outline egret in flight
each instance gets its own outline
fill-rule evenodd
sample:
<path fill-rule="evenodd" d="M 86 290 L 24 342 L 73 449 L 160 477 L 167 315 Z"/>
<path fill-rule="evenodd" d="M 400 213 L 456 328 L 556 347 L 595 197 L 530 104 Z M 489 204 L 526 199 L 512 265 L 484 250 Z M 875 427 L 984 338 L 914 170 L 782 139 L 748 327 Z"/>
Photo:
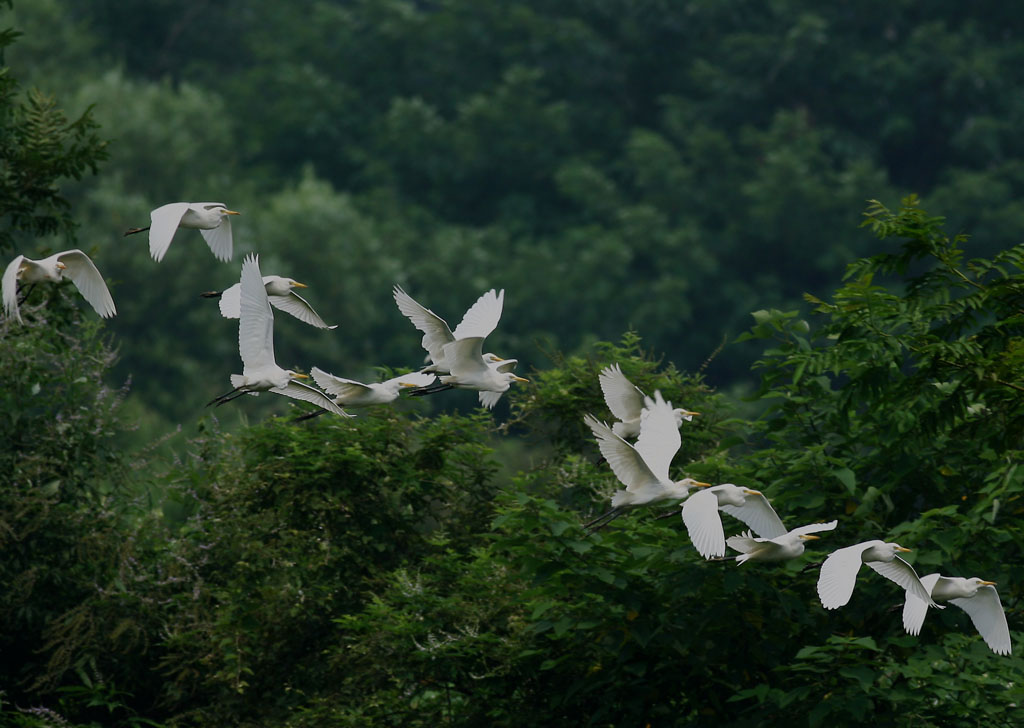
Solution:
<path fill-rule="evenodd" d="M 57 253 L 41 260 L 33 260 L 19 254 L 6 268 L 0 283 L 5 314 L 21 322 L 18 297 L 18 283 L 31 284 L 30 288 L 39 282 L 59 282 L 65 279 L 70 280 L 85 299 L 101 317 L 108 318 L 116 315 L 116 308 L 102 276 L 88 255 L 77 249 Z M 22 300 L 28 297 L 27 291 Z"/>
<path fill-rule="evenodd" d="M 356 381 L 335 376 L 313 366 L 311 374 L 318 386 L 334 398 L 334 403 L 341 407 L 357 408 L 390 403 L 399 397 L 399 392 L 402 387 L 412 388 L 424 386 L 431 383 L 435 378 L 434 374 L 422 372 L 413 372 L 397 376 L 385 381 L 366 384 Z M 326 410 L 319 410 L 296 418 L 296 421 L 306 420 L 324 414 Z"/>
<path fill-rule="evenodd" d="M 642 416 L 647 396 L 622 373 L 620 366 L 616 363 L 602 369 L 599 375 L 599 382 L 608 408 L 619 421 L 612 424 L 613 432 L 623 438 L 634 438 L 639 435 Z M 681 426 L 683 420 L 689 421 L 700 413 L 677 407 L 674 411 L 677 421 L 677 426 Z"/>
<path fill-rule="evenodd" d="M 826 523 L 815 523 L 796 528 L 781 536 L 770 538 L 755 538 L 749 531 L 727 539 L 727 546 L 742 553 L 735 557 L 738 565 L 748 561 L 782 561 L 798 557 L 804 553 L 805 541 L 819 539 L 814 533 L 836 529 L 837 520 Z"/>
<path fill-rule="evenodd" d="M 270 304 L 276 308 L 291 315 L 301 321 L 317 328 L 335 329 L 338 325 L 327 325 L 306 300 L 295 292 L 294 288 L 304 288 L 308 286 L 291 278 L 273 275 L 262 277 Z M 223 318 L 238 319 L 240 314 L 240 284 L 236 284 L 222 291 L 213 291 L 200 294 L 204 298 L 220 298 L 219 307 Z"/>
<path fill-rule="evenodd" d="M 921 581 L 933 600 L 950 602 L 966 612 L 977 630 L 991 650 L 997 654 L 1011 655 L 1011 640 L 1005 615 L 994 582 L 978 578 L 946 577 L 934 572 L 923 577 Z M 906 631 L 912 635 L 918 635 L 928 610 L 928 603 L 907 590 L 903 613 L 903 623 Z"/>
<path fill-rule="evenodd" d="M 243 394 L 268 391 L 312 403 L 325 410 L 344 416 L 350 416 L 335 404 L 329 396 L 317 389 L 298 381 L 309 376 L 279 367 L 275 360 L 273 344 L 273 315 L 258 264 L 258 256 L 251 254 L 243 261 L 240 285 L 239 351 L 243 364 L 243 374 L 231 374 L 230 379 L 233 389 L 211 401 L 208 406 L 214 404 L 221 405 Z"/>
<path fill-rule="evenodd" d="M 865 564 L 884 577 L 892 581 L 928 605 L 937 607 L 912 566 L 896 553 L 912 551 L 896 543 L 889 543 L 879 540 L 871 540 L 836 550 L 826 558 L 821 567 L 817 586 L 817 590 L 823 606 L 827 609 L 835 609 L 846 605 L 850 600 L 861 565 Z"/>
<path fill-rule="evenodd" d="M 452 362 L 447 358 L 446 347 L 459 339 L 468 338 L 480 339 L 480 344 L 496 327 L 502 314 L 504 289 L 497 293 L 493 289 L 483 294 L 465 314 L 460 324 L 452 331 L 443 319 L 417 302 L 399 286 L 395 285 L 393 291 L 394 298 L 399 309 L 424 335 L 421 342 L 431 362 L 423 371 L 444 374 L 450 374 Z M 453 357 L 459 354 L 470 355 L 474 346 L 467 349 L 447 349 Z M 481 356 L 488 363 L 500 362 L 504 360 L 491 353 L 486 353 Z"/>
<path fill-rule="evenodd" d="M 765 496 L 759 491 L 730 484 L 721 484 L 701 491 L 688 498 L 683 505 L 682 516 L 692 543 L 701 555 L 707 559 L 724 557 L 726 546 L 724 531 L 719 510 L 723 511 L 743 522 L 762 538 L 771 539 L 785 535 L 787 530 Z"/>
<path fill-rule="evenodd" d="M 151 211 L 151 225 L 144 228 L 133 228 L 125 232 L 125 236 L 149 230 L 149 241 L 151 257 L 159 263 L 166 253 L 178 228 L 199 229 L 215 257 L 226 262 L 231 260 L 233 249 L 230 216 L 241 214 L 227 208 L 220 202 L 204 202 L 198 203 L 178 202 L 164 205 Z"/>
<path fill-rule="evenodd" d="M 688 478 L 674 482 L 669 475 L 670 464 L 681 445 L 681 439 L 672 406 L 656 390 L 654 398 L 647 401 L 647 414 L 642 421 L 640 435 L 634 446 L 615 433 L 612 428 L 588 414 L 584 416 L 584 421 L 595 435 L 600 451 L 617 478 L 626 488 L 613 493 L 610 510 L 585 525 L 589 529 L 601 528 L 618 516 L 626 509 L 666 500 L 682 501 L 687 498 L 691 489 L 711 485 Z"/>

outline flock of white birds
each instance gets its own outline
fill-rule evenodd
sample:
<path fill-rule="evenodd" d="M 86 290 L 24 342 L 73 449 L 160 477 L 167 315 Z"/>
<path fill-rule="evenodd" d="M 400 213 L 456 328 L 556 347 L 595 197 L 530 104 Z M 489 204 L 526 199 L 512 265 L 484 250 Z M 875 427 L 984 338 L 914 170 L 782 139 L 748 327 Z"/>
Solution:
<path fill-rule="evenodd" d="M 529 381 L 512 373 L 518 361 L 483 352 L 483 342 L 496 328 L 502 313 L 504 291 L 483 293 L 455 329 L 396 285 L 393 292 L 397 307 L 423 335 L 421 343 L 431 362 L 420 370 L 370 385 L 335 376 L 313 366 L 311 373 L 318 388 L 302 381 L 310 376 L 277 366 L 273 344 L 274 307 L 313 327 L 332 329 L 295 290 L 306 286 L 290 278 L 261 275 L 258 256 L 251 254 L 243 261 L 239 283 L 224 291 L 203 293 L 204 297 L 219 297 L 222 316 L 239 320 L 239 351 L 244 371 L 230 376 L 231 390 L 209 402 L 219 406 L 244 394 L 271 392 L 312 403 L 318 408 L 298 419 L 330 413 L 352 417 L 345 409 L 392 403 L 404 387 L 417 396 L 459 387 L 477 391 L 481 405 L 491 409 L 513 382 Z M 712 485 L 688 478 L 673 482 L 668 470 L 681 445 L 680 427 L 699 413 L 671 406 L 657 390 L 651 398 L 629 381 L 616 363 L 601 371 L 599 381 L 607 406 L 617 420 L 610 426 L 587 414 L 583 420 L 594 434 L 601 454 L 624 487 L 612 494 L 611 510 L 585 525 L 589 531 L 600 529 L 627 509 L 663 501 L 679 501 L 683 520 L 693 545 L 705 559 L 773 562 L 802 556 L 806 541 L 819 538 L 815 533 L 836 529 L 837 520 L 787 529 L 765 496 L 756 490 L 731 484 Z M 934 573 L 922 577 L 897 553 L 911 551 L 898 544 L 872 540 L 835 550 L 822 564 L 816 590 L 825 609 L 836 609 L 849 603 L 862 564 L 904 589 L 903 625 L 908 633 L 918 635 L 929 607 L 944 608 L 935 602 L 947 601 L 965 610 L 989 648 L 997 654 L 1011 654 L 1011 643 L 1006 618 L 993 582 L 975 578 L 947 577 Z M 36 261 L 19 255 L 6 267 L 1 283 L 5 316 L 21 322 L 19 306 L 37 283 L 70 280 L 101 318 L 116 315 L 114 303 L 101 274 L 86 253 L 73 248 Z M 152 210 L 150 227 L 127 230 L 126 235 L 149 231 L 150 254 L 158 263 L 165 256 L 179 227 L 199 230 L 217 259 L 230 262 L 233 250 L 230 217 L 239 214 L 220 203 L 177 202 Z M 721 512 L 744 523 L 750 529 L 726 539 Z M 739 553 L 726 558 L 726 546 Z"/>

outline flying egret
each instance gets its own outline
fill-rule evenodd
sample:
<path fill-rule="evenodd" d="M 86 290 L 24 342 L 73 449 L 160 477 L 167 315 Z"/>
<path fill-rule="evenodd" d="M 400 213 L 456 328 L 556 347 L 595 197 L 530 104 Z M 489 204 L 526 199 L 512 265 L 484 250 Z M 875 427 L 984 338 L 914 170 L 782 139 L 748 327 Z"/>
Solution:
<path fill-rule="evenodd" d="M 311 374 L 318 386 L 334 398 L 334 403 L 341 407 L 363 407 L 389 403 L 398 398 L 400 389 L 404 387 L 417 387 L 424 386 L 436 378 L 434 374 L 422 372 L 413 372 L 397 376 L 385 381 L 366 384 L 356 381 L 335 376 L 313 366 Z M 324 414 L 325 410 L 319 410 L 296 418 L 296 422 Z"/>
<path fill-rule="evenodd" d="M 620 366 L 616 363 L 602 369 L 599 375 L 599 382 L 608 408 L 619 421 L 612 424 L 613 432 L 623 438 L 636 438 L 639 433 L 646 395 L 622 373 Z M 683 421 L 689 421 L 700 413 L 677 407 L 674 411 L 677 421 L 677 426 L 681 426 Z"/>
<path fill-rule="evenodd" d="M 293 288 L 304 288 L 308 286 L 291 278 L 272 275 L 263 278 L 269 301 L 276 308 L 289 314 L 305 323 L 318 328 L 335 329 L 338 325 L 327 325 L 306 300 L 294 292 Z M 231 319 L 240 318 L 240 284 L 236 284 L 222 291 L 213 291 L 200 294 L 204 298 L 220 298 L 219 307 L 223 317 Z"/>
<path fill-rule="evenodd" d="M 923 577 L 919 580 L 934 601 L 948 601 L 966 611 L 977 630 L 991 650 L 997 654 L 1011 655 L 1011 642 L 1006 618 L 994 582 L 978 578 L 946 577 L 934 572 Z M 903 613 L 903 623 L 906 631 L 912 635 L 919 635 L 929 604 L 907 590 Z"/>
<path fill-rule="evenodd" d="M 5 314 L 21 322 L 17 290 L 18 282 L 34 284 L 41 282 L 59 282 L 66 278 L 72 282 L 86 300 L 102 318 L 107 318 L 116 315 L 116 308 L 102 276 L 88 255 L 77 249 L 57 253 L 41 260 L 33 260 L 19 254 L 6 268 L 0 284 Z"/>
<path fill-rule="evenodd" d="M 243 364 L 243 374 L 231 374 L 230 379 L 233 389 L 229 392 L 214 399 L 208 405 L 221 405 L 243 394 L 268 391 L 309 402 L 339 415 L 350 416 L 338 407 L 329 396 L 315 388 L 297 381 L 309 376 L 281 368 L 276 364 L 273 346 L 273 314 L 258 265 L 258 256 L 251 254 L 243 261 L 240 285 L 239 351 Z"/>
<path fill-rule="evenodd" d="M 783 536 L 787 530 L 765 496 L 759 491 L 730 484 L 721 484 L 698 492 L 686 500 L 682 509 L 682 517 L 693 545 L 704 558 L 709 558 L 725 556 L 726 542 L 719 509 L 744 522 L 760 537 L 770 539 Z"/>
<path fill-rule="evenodd" d="M 150 254 L 155 261 L 160 262 L 166 253 L 178 228 L 199 229 L 215 257 L 226 262 L 231 260 L 233 248 L 230 220 L 228 216 L 241 214 L 227 208 L 220 202 L 204 202 L 198 203 L 178 202 L 164 205 L 151 211 L 151 226 L 143 228 L 133 228 L 125 232 L 125 236 L 149 230 Z"/>
<path fill-rule="evenodd" d="M 889 543 L 879 540 L 871 540 L 836 550 L 828 556 L 822 564 L 817 585 L 817 590 L 823 606 L 827 609 L 835 609 L 846 605 L 850 600 L 861 565 L 866 564 L 872 569 L 930 606 L 937 606 L 932 599 L 912 566 L 896 553 L 912 551 L 895 543 Z"/>
<path fill-rule="evenodd" d="M 738 564 L 751 560 L 758 561 L 781 561 L 795 558 L 803 554 L 805 549 L 804 541 L 819 539 L 813 533 L 835 529 L 838 521 L 834 520 L 828 523 L 815 523 L 793 529 L 785 534 L 774 538 L 756 538 L 748 531 L 740 535 L 730 537 L 726 542 L 729 547 L 742 553 L 735 557 Z"/>
<path fill-rule="evenodd" d="M 626 488 L 613 493 L 610 510 L 585 525 L 587 529 L 602 528 L 626 509 L 665 500 L 685 500 L 692 488 L 711 486 L 689 478 L 674 482 L 669 476 L 669 467 L 673 458 L 681 446 L 681 439 L 671 404 L 663 399 L 657 390 L 653 400 L 648 398 L 647 413 L 642 422 L 640 436 L 634 446 L 615 433 L 612 428 L 588 414 L 584 416 L 584 421 L 595 435 L 600 451 L 617 478 Z"/>
<path fill-rule="evenodd" d="M 423 371 L 449 375 L 451 368 L 450 363 L 445 357 L 445 346 L 462 338 L 480 338 L 481 342 L 496 328 L 502 312 L 504 289 L 496 294 L 494 288 L 483 294 L 465 314 L 454 333 L 443 319 L 417 302 L 399 286 L 395 285 L 393 291 L 394 298 L 399 309 L 424 335 L 421 342 L 431 362 Z M 492 353 L 487 353 L 482 356 L 489 363 L 500 362 L 504 360 Z"/>

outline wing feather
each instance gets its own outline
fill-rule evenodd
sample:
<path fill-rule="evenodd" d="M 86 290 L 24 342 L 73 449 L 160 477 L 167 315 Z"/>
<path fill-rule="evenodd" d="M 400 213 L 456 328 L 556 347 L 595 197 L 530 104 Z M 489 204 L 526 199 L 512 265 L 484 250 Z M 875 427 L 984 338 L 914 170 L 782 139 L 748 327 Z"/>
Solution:
<path fill-rule="evenodd" d="M 908 590 L 905 594 L 905 602 L 902 617 L 905 630 L 908 634 L 915 635 L 919 634 L 928 610 L 928 602 L 917 597 Z M 932 592 L 941 575 L 937 573 L 933 573 L 920 578 L 922 585 L 929 595 L 929 601 Z"/>
<path fill-rule="evenodd" d="M 233 254 L 233 244 L 232 231 L 230 217 L 224 216 L 217 227 L 210 229 L 200 229 L 200 232 L 216 258 L 224 262 L 230 262 Z"/>
<path fill-rule="evenodd" d="M 502 396 L 503 392 L 483 391 L 479 391 L 478 396 L 481 406 L 482 406 L 488 409 L 493 409 Z"/>
<path fill-rule="evenodd" d="M 0 286 L 2 290 L 3 305 L 5 314 L 8 318 L 14 317 L 18 322 L 22 322 L 18 305 L 18 274 L 22 264 L 25 259 L 23 255 L 18 255 L 5 269 Z"/>
<path fill-rule="evenodd" d="M 83 251 L 76 249 L 61 252 L 55 257 L 66 266 L 64 275 L 71 280 L 83 297 L 101 317 L 108 318 L 116 314 L 115 306 L 104 279 L 91 259 Z"/>
<path fill-rule="evenodd" d="M 629 381 L 622 372 L 620 367 L 617 363 L 604 368 L 599 375 L 599 382 L 607 405 L 614 416 L 621 421 L 630 421 L 638 419 L 644 406 L 645 396 L 641 390 Z"/>
<path fill-rule="evenodd" d="M 296 399 L 312 403 L 330 412 L 346 417 L 354 417 L 351 413 L 346 412 L 337 405 L 323 392 L 313 387 L 292 379 L 284 388 L 272 388 L 270 391 Z"/>
<path fill-rule="evenodd" d="M 151 212 L 151 223 L 149 235 L 150 254 L 155 261 L 160 262 L 166 253 L 182 219 L 189 207 L 189 203 L 185 202 L 165 204 Z"/>
<path fill-rule="evenodd" d="M 827 523 L 816 523 L 810 524 L 793 529 L 789 532 L 797 536 L 810 534 L 828 530 L 832 530 L 836 528 L 838 521 L 834 520 Z"/>
<path fill-rule="evenodd" d="M 923 600 L 930 606 L 936 606 L 930 595 L 930 590 L 926 590 L 912 565 L 897 555 L 892 562 L 876 561 L 867 561 L 867 565 L 877 573 L 895 583 L 918 598 Z"/>
<path fill-rule="evenodd" d="M 231 319 L 238 319 L 240 315 L 240 284 L 236 283 L 222 292 L 220 297 L 219 306 L 222 316 Z"/>
<path fill-rule="evenodd" d="M 449 364 L 451 374 L 457 377 L 463 377 L 476 376 L 483 372 L 488 372 L 489 368 L 483 358 L 482 346 L 484 339 L 480 337 L 470 337 L 456 340 L 447 344 L 443 348 L 442 358 Z"/>
<path fill-rule="evenodd" d="M 884 545 L 883 541 L 873 540 L 841 548 L 833 552 L 826 558 L 821 567 L 817 584 L 817 591 L 822 604 L 827 609 L 834 609 L 844 606 L 849 602 L 856 583 L 856 578 L 863 563 L 863 553 L 873 546 Z"/>
<path fill-rule="evenodd" d="M 758 536 L 769 539 L 784 535 L 788 531 L 764 494 L 754 495 L 746 494 L 743 506 L 724 505 L 720 506 L 721 510 L 743 522 L 753 530 Z"/>
<path fill-rule="evenodd" d="M 601 453 L 618 479 L 628 491 L 635 491 L 646 485 L 654 484 L 659 481 L 642 457 L 633 446 L 614 433 L 605 423 L 600 422 L 589 414 L 584 416 L 584 421 L 595 435 Z"/>
<path fill-rule="evenodd" d="M 652 473 L 659 479 L 669 480 L 669 469 L 671 462 L 681 445 L 681 438 L 671 404 L 662 399 L 660 392 L 655 392 L 655 397 L 641 423 L 641 432 L 636 444 L 636 451 L 646 463 Z"/>
<path fill-rule="evenodd" d="M 360 396 L 372 391 L 372 388 L 361 382 L 335 376 L 322 370 L 317 367 L 313 367 L 310 373 L 317 385 L 326 392 L 335 397 L 346 397 Z"/>
<path fill-rule="evenodd" d="M 399 309 L 413 324 L 419 330 L 424 333 L 421 344 L 435 364 L 443 360 L 443 347 L 455 339 L 445 320 L 417 302 L 399 286 L 395 285 L 393 291 L 394 298 Z"/>
<path fill-rule="evenodd" d="M 682 517 L 692 543 L 699 553 L 706 559 L 724 556 L 726 544 L 723 527 L 719 513 L 718 498 L 715 492 L 710 489 L 698 492 L 688 498 L 683 504 Z"/>
<path fill-rule="evenodd" d="M 290 292 L 287 296 L 269 296 L 269 301 L 274 307 L 291 315 L 306 324 L 323 329 L 335 329 L 338 325 L 327 325 L 306 300 L 294 292 Z"/>
<path fill-rule="evenodd" d="M 455 339 L 472 338 L 478 337 L 484 339 L 494 331 L 502 314 L 503 305 L 504 289 L 497 293 L 493 288 L 479 297 L 477 301 L 466 311 L 461 322 L 451 334 Z"/>
<path fill-rule="evenodd" d="M 996 589 L 988 584 L 980 587 L 974 597 L 968 598 L 954 598 L 949 601 L 967 612 L 977 630 L 991 650 L 998 654 L 1011 655 L 1011 640 L 1005 615 Z"/>
<path fill-rule="evenodd" d="M 273 314 L 259 269 L 258 255 L 250 254 L 243 262 L 240 283 L 239 349 L 241 358 L 246 368 L 258 369 L 270 366 L 276 366 L 273 344 Z"/>

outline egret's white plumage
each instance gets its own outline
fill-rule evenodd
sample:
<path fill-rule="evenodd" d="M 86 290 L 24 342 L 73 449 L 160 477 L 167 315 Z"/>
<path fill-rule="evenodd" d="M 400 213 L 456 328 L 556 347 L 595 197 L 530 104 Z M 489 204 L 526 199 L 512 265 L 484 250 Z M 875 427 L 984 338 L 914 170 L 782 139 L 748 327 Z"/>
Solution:
<path fill-rule="evenodd" d="M 1005 615 L 994 582 L 978 578 L 946 577 L 934 572 L 921 578 L 924 587 L 934 601 L 948 601 L 965 611 L 986 643 L 993 652 L 1004 655 L 1011 655 L 1011 640 Z M 903 623 L 906 631 L 913 635 L 919 634 L 928 609 L 928 603 L 907 591 L 903 613 Z"/>
<path fill-rule="evenodd" d="M 291 315 L 304 323 L 318 328 L 333 329 L 338 325 L 327 325 L 306 300 L 295 292 L 294 288 L 304 288 L 308 286 L 291 278 L 273 275 L 262 277 L 264 282 L 270 304 L 276 308 Z M 219 307 L 223 317 L 233 319 L 240 318 L 240 284 L 235 284 L 218 294 L 214 293 L 202 294 L 207 297 L 220 297 Z"/>
<path fill-rule="evenodd" d="M 469 338 L 479 338 L 482 342 L 496 327 L 502 314 L 504 289 L 497 293 L 493 289 L 483 294 L 465 314 L 462 320 L 453 332 L 442 318 L 416 301 L 399 286 L 395 285 L 393 291 L 394 298 L 399 309 L 424 335 L 421 342 L 432 363 L 423 370 L 440 374 L 451 373 L 451 364 L 445 356 L 445 347 L 458 339 Z M 504 360 L 491 353 L 481 355 L 488 362 L 499 362 Z"/>
<path fill-rule="evenodd" d="M 529 382 L 524 378 L 520 377 L 511 372 L 503 360 L 489 362 L 482 351 L 483 337 L 471 336 L 463 338 L 457 338 L 443 347 L 442 361 L 446 363 L 449 369 L 449 374 L 439 374 L 438 379 L 445 386 L 478 391 L 481 404 L 488 408 L 493 408 L 503 393 L 508 390 L 512 382 Z M 429 368 L 423 371 L 428 372 Z"/>
<path fill-rule="evenodd" d="M 762 538 L 775 538 L 786 534 L 787 530 L 767 499 L 761 492 L 731 484 L 721 484 L 696 493 L 683 503 L 682 516 L 692 543 L 701 555 L 708 559 L 725 555 L 726 544 L 724 531 L 719 511 L 722 510 L 743 522 Z"/>
<path fill-rule="evenodd" d="M 620 366 L 617 363 L 604 368 L 599 375 L 599 382 L 608 408 L 619 421 L 612 424 L 613 432 L 623 438 L 635 438 L 640 434 L 641 422 L 647 396 L 622 373 Z M 699 413 L 676 407 L 673 411 L 677 420 L 677 428 L 684 420 L 689 421 Z"/>
<path fill-rule="evenodd" d="M 231 374 L 232 392 L 217 398 L 212 403 L 222 404 L 243 393 L 254 393 L 268 391 L 309 402 L 338 415 L 350 416 L 338 407 L 329 396 L 317 389 L 295 380 L 308 376 L 278 367 L 275 359 L 273 343 L 273 313 L 258 265 L 258 255 L 249 255 L 243 262 L 240 285 L 239 350 L 243 365 L 243 374 Z"/>
<path fill-rule="evenodd" d="M 648 398 L 647 413 L 642 422 L 640 436 L 634 446 L 615 433 L 612 428 L 588 414 L 584 416 L 584 421 L 595 435 L 601 453 L 625 489 L 616 491 L 612 497 L 612 510 L 593 522 L 611 520 L 624 509 L 665 500 L 685 500 L 693 487 L 706 487 L 710 485 L 688 478 L 674 482 L 669 475 L 670 463 L 682 444 L 671 405 L 656 391 L 653 400 Z"/>
<path fill-rule="evenodd" d="M 815 523 L 793 529 L 784 535 L 769 539 L 765 538 L 755 538 L 749 531 L 727 539 L 727 546 L 742 553 L 735 558 L 738 564 L 749 560 L 758 561 L 781 561 L 795 558 L 803 554 L 805 541 L 820 538 L 812 534 L 823 531 L 835 529 L 838 521 L 834 520 L 828 523 Z"/>
<path fill-rule="evenodd" d="M 911 551 L 895 543 L 889 543 L 879 540 L 872 540 L 839 549 L 830 554 L 822 564 L 817 585 L 817 590 L 823 606 L 827 609 L 835 609 L 846 605 L 850 600 L 861 565 L 866 564 L 875 571 L 931 606 L 936 606 L 913 567 L 896 553 Z"/>
<path fill-rule="evenodd" d="M 149 245 L 152 258 L 157 262 L 161 261 L 168 249 L 178 228 L 199 229 L 215 257 L 225 262 L 231 260 L 233 249 L 230 216 L 241 214 L 227 208 L 220 202 L 201 202 L 195 203 L 178 202 L 166 204 L 151 211 L 151 223 L 149 228 L 138 228 L 127 231 L 126 235 L 149 229 Z"/>
<path fill-rule="evenodd" d="M 21 322 L 18 300 L 18 282 L 32 284 L 43 282 L 59 282 L 65 279 L 71 280 L 83 297 L 101 317 L 107 318 L 116 315 L 116 308 L 102 276 L 88 255 L 77 249 L 57 253 L 41 260 L 33 260 L 19 254 L 6 268 L 0 286 L 5 314 Z"/>
<path fill-rule="evenodd" d="M 429 385 L 435 378 L 434 374 L 422 372 L 413 372 L 397 376 L 385 381 L 365 384 L 360 382 L 335 376 L 313 366 L 311 374 L 318 386 L 334 398 L 334 402 L 341 407 L 363 407 L 389 403 L 398 398 L 400 389 L 404 387 L 417 387 Z"/>

